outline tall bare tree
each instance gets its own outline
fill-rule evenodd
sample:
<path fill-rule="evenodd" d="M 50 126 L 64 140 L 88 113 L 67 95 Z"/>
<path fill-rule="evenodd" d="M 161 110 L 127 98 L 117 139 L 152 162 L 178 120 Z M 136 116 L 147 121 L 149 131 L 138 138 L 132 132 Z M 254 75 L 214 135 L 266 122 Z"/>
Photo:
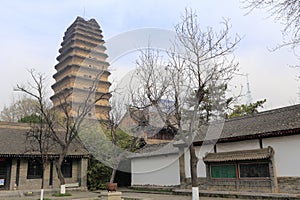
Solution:
<path fill-rule="evenodd" d="M 240 40 L 238 34 L 230 38 L 230 26 L 227 20 L 222 22 L 223 28 L 218 33 L 210 27 L 202 29 L 198 21 L 194 11 L 186 9 L 181 22 L 175 26 L 177 37 L 174 45 L 168 53 L 168 61 L 163 67 L 157 60 L 158 56 L 146 50 L 144 55 L 139 58 L 137 74 L 141 81 L 141 85 L 142 97 L 147 100 L 137 102 L 145 102 L 156 107 L 160 116 L 164 116 L 164 122 L 174 127 L 177 131 L 181 140 L 188 146 L 190 155 L 190 164 L 193 192 L 193 199 L 199 199 L 198 192 L 198 186 L 197 167 L 198 159 L 193 144 L 193 140 L 196 133 L 214 117 L 216 113 L 220 114 L 224 113 L 225 107 L 232 101 L 231 97 L 226 96 L 226 92 L 228 83 L 233 77 L 238 68 L 238 63 L 235 61 L 233 53 Z M 170 99 L 173 103 L 170 117 L 160 114 L 164 109 L 162 104 L 159 108 L 159 102 L 165 98 Z M 165 75 L 162 75 L 161 70 L 165 70 Z"/>
<path fill-rule="evenodd" d="M 85 121 L 88 114 L 94 107 L 95 103 L 103 99 L 106 99 L 110 97 L 110 93 L 104 93 L 100 95 L 95 95 L 98 87 L 98 82 L 102 74 L 103 73 L 99 73 L 94 80 L 91 80 L 90 86 L 85 95 L 82 95 L 81 101 L 75 106 L 70 102 L 68 98 L 74 91 L 68 92 L 70 91 L 64 90 L 66 91 L 60 98 L 59 96 L 60 106 L 48 110 L 48 103 L 46 82 L 46 78 L 43 74 L 35 72 L 34 70 L 31 70 L 30 73 L 33 83 L 29 83 L 26 85 L 17 85 L 15 91 L 20 91 L 27 94 L 38 101 L 38 110 L 42 117 L 44 122 L 47 126 L 50 132 L 52 137 L 56 143 L 60 146 L 59 154 L 59 158 L 55 162 L 55 166 L 60 182 L 61 188 L 61 192 L 64 193 L 65 191 L 65 180 L 61 168 L 63 161 L 67 154 L 69 148 L 71 144 L 78 136 L 82 123 Z"/>
<path fill-rule="evenodd" d="M 184 63 L 183 68 L 186 73 L 186 77 L 189 81 L 188 89 L 190 97 L 187 102 L 184 102 L 184 107 L 190 108 L 187 116 L 182 115 L 181 121 L 186 120 L 188 123 L 188 140 L 189 145 L 192 186 L 195 190 L 192 191 L 197 194 L 193 194 L 193 197 L 198 198 L 198 186 L 197 167 L 198 159 L 192 142 L 195 135 L 195 131 L 198 132 L 202 126 L 207 124 L 211 119 L 214 113 L 218 113 L 220 115 L 224 114 L 224 107 L 227 106 L 231 99 L 225 96 L 223 91 L 225 91 L 229 82 L 233 77 L 238 68 L 238 63 L 236 63 L 233 54 L 236 47 L 240 40 L 240 36 L 236 35 L 232 38 L 230 36 L 230 26 L 227 20 L 222 21 L 223 28 L 218 32 L 215 31 L 210 27 L 202 29 L 194 11 L 186 9 L 181 21 L 175 28 L 177 35 L 177 40 L 175 44 L 175 48 L 179 55 L 179 57 Z M 174 67 L 177 64 L 173 62 Z"/>
<path fill-rule="evenodd" d="M 280 48 L 284 46 L 289 46 L 293 49 L 299 47 L 300 41 L 300 2 L 297 0 L 243 0 L 244 7 L 249 10 L 249 13 L 255 9 L 264 9 L 268 12 L 270 16 L 275 18 L 276 21 L 278 21 L 284 25 L 282 32 L 283 36 L 283 43 L 276 48 Z"/>

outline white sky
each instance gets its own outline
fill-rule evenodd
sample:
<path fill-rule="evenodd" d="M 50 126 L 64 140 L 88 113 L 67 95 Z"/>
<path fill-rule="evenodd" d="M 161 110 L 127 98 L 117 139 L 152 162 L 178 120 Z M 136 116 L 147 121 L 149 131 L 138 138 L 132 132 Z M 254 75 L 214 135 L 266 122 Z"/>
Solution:
<path fill-rule="evenodd" d="M 0 36 L 1 40 L 0 53 L 0 65 L 2 70 L 0 74 L 1 93 L 0 108 L 10 103 L 13 95 L 13 87 L 18 83 L 24 83 L 30 79 L 27 69 L 35 68 L 49 76 L 50 84 L 54 81 L 51 77 L 55 73 L 54 66 L 57 62 L 55 59 L 58 54 L 63 35 L 69 25 L 79 16 L 96 19 L 103 31 L 104 39 L 107 40 L 115 35 L 136 29 L 148 27 L 167 29 L 172 29 L 175 24 L 179 22 L 181 13 L 183 13 L 185 7 L 191 7 L 197 11 L 200 23 L 205 27 L 209 25 L 219 30 L 221 18 L 229 18 L 232 25 L 232 34 L 236 33 L 243 37 L 235 54 L 241 68 L 240 72 L 249 75 L 252 97 L 254 101 L 266 98 L 267 102 L 265 108 L 269 109 L 298 103 L 298 88 L 299 84 L 296 80 L 296 75 L 300 73 L 295 69 L 290 68 L 289 65 L 298 64 L 299 60 L 287 49 L 282 49 L 272 53 L 267 49 L 274 47 L 282 40 L 281 31 L 282 27 L 279 23 L 275 23 L 264 11 L 257 11 L 245 16 L 246 11 L 241 8 L 242 4 L 237 0 L 144 0 L 140 1 L 132 0 L 49 0 L 45 1 L 27 0 L 2 0 L 0 10 Z M 131 65 L 120 59 L 116 64 L 120 67 Z M 247 85 L 244 77 L 239 84 Z"/>

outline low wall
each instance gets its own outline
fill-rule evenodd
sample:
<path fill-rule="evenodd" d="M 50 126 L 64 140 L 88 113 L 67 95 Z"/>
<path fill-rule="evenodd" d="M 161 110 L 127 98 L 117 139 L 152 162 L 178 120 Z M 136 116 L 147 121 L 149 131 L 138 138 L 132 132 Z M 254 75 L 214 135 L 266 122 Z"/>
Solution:
<path fill-rule="evenodd" d="M 199 188 L 200 190 L 221 191 L 231 191 L 250 192 L 272 192 L 272 189 L 271 180 L 221 180 L 213 179 L 209 180 L 203 177 L 199 178 L 198 177 Z M 189 189 L 191 188 L 191 178 L 187 178 L 186 180 L 187 184 L 186 188 Z"/>
<path fill-rule="evenodd" d="M 198 182 L 200 191 L 201 190 L 207 190 L 207 179 L 203 177 L 198 177 Z M 186 184 L 185 188 L 187 189 L 191 189 L 192 188 L 191 183 L 191 178 L 186 178 Z"/>
<path fill-rule="evenodd" d="M 213 191 L 230 191 L 249 192 L 268 192 L 268 193 L 272 192 L 272 184 L 271 180 L 211 180 L 207 182 L 207 189 Z"/>
<path fill-rule="evenodd" d="M 271 180 L 207 180 L 206 178 L 202 177 L 203 178 L 198 178 L 200 191 L 201 190 L 220 191 L 228 191 L 249 192 L 259 192 L 272 193 L 272 184 Z M 300 194 L 300 177 L 277 177 L 278 185 L 278 193 Z M 187 184 L 186 188 L 191 188 L 191 178 L 186 178 Z"/>
<path fill-rule="evenodd" d="M 287 193 L 300 194 L 300 177 L 277 177 L 278 185 L 278 192 L 285 193 Z"/>

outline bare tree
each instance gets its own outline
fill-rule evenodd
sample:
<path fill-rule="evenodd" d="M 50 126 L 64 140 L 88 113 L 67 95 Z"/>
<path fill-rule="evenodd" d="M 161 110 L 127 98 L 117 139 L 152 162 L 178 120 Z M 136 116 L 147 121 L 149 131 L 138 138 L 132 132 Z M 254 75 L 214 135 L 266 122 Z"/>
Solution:
<path fill-rule="evenodd" d="M 147 100 L 137 102 L 146 102 L 150 105 L 154 105 L 158 109 L 159 116 L 163 116 L 165 123 L 174 127 L 177 131 L 180 139 L 189 147 L 192 183 L 193 190 L 193 198 L 199 199 L 198 192 L 198 187 L 197 166 L 198 160 L 193 143 L 195 133 L 199 132 L 216 114 L 225 114 L 224 110 L 232 100 L 232 97 L 226 97 L 227 84 L 231 80 L 238 68 L 238 63 L 235 62 L 233 53 L 241 38 L 236 35 L 232 38 L 230 36 L 230 27 L 227 20 L 222 21 L 223 29 L 217 33 L 211 28 L 203 29 L 201 28 L 194 11 L 186 9 L 181 22 L 175 28 L 177 39 L 168 53 L 168 63 L 162 68 L 166 71 L 164 76 L 157 68 L 160 63 L 156 61 L 159 56 L 154 56 L 147 49 L 144 55 L 139 59 L 138 66 L 139 67 L 137 75 L 141 81 L 140 97 Z M 171 115 L 163 115 L 163 106 L 159 106 L 159 102 L 164 98 L 170 99 L 173 103 Z M 185 176 L 182 172 L 180 176 Z"/>
<path fill-rule="evenodd" d="M 133 107 L 139 110 L 142 109 L 146 109 L 149 107 L 153 107 L 152 112 L 144 113 L 144 115 L 149 114 L 148 118 L 135 117 L 139 122 L 146 123 L 142 121 L 152 121 L 152 124 L 146 124 L 152 126 L 153 124 L 156 128 L 149 131 L 152 135 L 157 134 L 161 128 L 165 127 L 170 128 L 177 133 L 177 139 L 185 139 L 182 123 L 182 119 L 184 103 L 184 99 L 189 95 L 189 91 L 187 90 L 190 80 L 185 78 L 187 77 L 185 66 L 186 63 L 176 51 L 175 48 L 175 43 L 174 47 L 167 52 L 160 52 L 149 47 L 143 51 L 140 51 L 140 55 L 136 63 L 137 64 L 137 68 L 135 76 L 139 79 L 140 87 L 136 92 L 131 92 L 133 101 Z M 185 173 L 185 162 L 183 150 L 181 148 L 180 165 L 180 178 L 181 186 L 184 187 L 186 178 Z M 167 105 L 162 102 L 167 101 Z M 139 107 L 138 105 L 134 102 L 139 102 Z M 182 146 L 187 147 L 187 144 Z"/>
<path fill-rule="evenodd" d="M 143 109 L 152 106 L 156 107 L 159 106 L 160 100 L 164 98 L 168 95 L 168 91 L 170 83 L 170 78 L 166 76 L 166 69 L 167 63 L 160 54 L 160 52 L 152 49 L 149 47 L 144 50 L 141 50 L 138 60 L 136 62 L 137 68 L 131 79 L 130 87 L 129 90 L 132 106 L 138 109 Z"/>
<path fill-rule="evenodd" d="M 42 166 L 42 171 L 41 190 L 41 194 L 40 199 L 42 200 L 44 195 L 44 173 L 49 161 L 49 152 L 53 151 L 55 144 L 48 126 L 42 121 L 44 121 L 41 115 L 38 117 L 40 118 L 40 122 L 31 124 L 31 129 L 27 132 L 26 137 L 26 150 L 35 153 L 39 154 L 40 156 L 37 160 Z"/>
<path fill-rule="evenodd" d="M 209 26 L 205 31 L 201 28 L 194 11 L 186 9 L 181 22 L 175 28 L 177 35 L 177 40 L 175 44 L 175 48 L 181 59 L 184 63 L 183 67 L 189 84 L 187 91 L 189 91 L 190 98 L 182 105 L 187 108 L 189 114 L 186 116 L 182 115 L 181 121 L 186 120 L 188 123 L 188 140 L 190 156 L 190 164 L 192 183 L 192 187 L 196 188 L 194 196 L 198 196 L 198 185 L 197 168 L 198 158 L 193 145 L 194 133 L 199 131 L 201 127 L 209 122 L 214 113 L 224 114 L 224 109 L 229 103 L 231 98 L 227 99 L 223 92 L 227 89 L 227 84 L 233 77 L 238 68 L 238 63 L 235 62 L 233 53 L 240 39 L 237 35 L 232 38 L 230 36 L 230 26 L 227 20 L 222 21 L 223 29 L 217 33 Z M 177 64 L 173 62 L 174 67 Z"/>
<path fill-rule="evenodd" d="M 30 74 L 34 84 L 29 83 L 26 85 L 17 85 L 15 91 L 20 91 L 29 95 L 38 101 L 38 109 L 43 119 L 49 130 L 54 141 L 58 144 L 60 148 L 59 153 L 59 158 L 55 162 L 55 166 L 61 186 L 61 192 L 64 193 L 65 191 L 65 180 L 61 168 L 63 161 L 67 154 L 69 147 L 74 139 L 78 137 L 81 126 L 89 112 L 94 108 L 95 103 L 103 99 L 107 99 L 110 97 L 110 93 L 103 93 L 100 95 L 95 95 L 98 85 L 102 73 L 99 73 L 93 81 L 91 81 L 91 85 L 84 95 L 82 96 L 81 100 L 78 104 L 74 105 L 70 102 L 68 98 L 75 91 L 65 91 L 61 97 L 58 97 L 60 102 L 60 106 L 51 109 L 47 109 L 47 102 L 48 98 L 46 98 L 47 92 L 46 83 L 46 79 L 44 75 L 40 73 L 36 73 L 34 70 L 30 70 Z"/>
<path fill-rule="evenodd" d="M 274 17 L 276 21 L 278 21 L 284 25 L 282 32 L 284 38 L 283 43 L 279 45 L 276 49 L 286 46 L 290 46 L 293 50 L 294 49 L 299 46 L 300 42 L 300 2 L 297 0 L 243 0 L 244 7 L 249 10 L 249 13 L 255 9 L 265 9 L 269 13 L 271 17 Z"/>

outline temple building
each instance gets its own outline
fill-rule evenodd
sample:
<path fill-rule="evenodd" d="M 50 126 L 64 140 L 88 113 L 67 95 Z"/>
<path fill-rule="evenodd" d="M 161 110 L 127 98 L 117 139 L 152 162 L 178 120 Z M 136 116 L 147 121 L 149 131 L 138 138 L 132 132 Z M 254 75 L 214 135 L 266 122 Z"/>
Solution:
<path fill-rule="evenodd" d="M 28 133 L 32 130 L 32 125 L 27 123 L 5 122 L 0 122 L 0 191 L 5 190 L 32 190 L 40 188 L 43 175 L 42 171 L 43 171 L 41 159 L 42 155 L 39 150 L 40 149 L 38 141 L 33 138 L 28 137 Z M 62 165 L 62 172 L 65 178 L 66 183 L 66 187 L 70 188 L 87 189 L 87 171 L 89 152 L 76 137 L 71 143 L 64 161 Z M 44 172 L 44 188 L 49 189 L 58 188 L 60 184 L 54 162 L 58 159 L 60 151 L 59 152 L 60 146 L 49 137 L 49 145 L 47 148 L 47 157 L 46 168 Z"/>
<path fill-rule="evenodd" d="M 196 136 L 193 142 L 198 159 L 197 172 L 200 190 L 215 191 L 240 192 L 279 193 L 300 194 L 300 160 L 298 159 L 300 150 L 300 104 L 291 106 L 261 112 L 250 115 L 237 117 L 225 120 L 225 122 L 219 121 L 212 122 L 209 126 L 204 126 L 196 132 Z M 187 188 L 191 187 L 190 158 L 189 150 L 187 146 L 184 142 L 175 142 L 173 143 L 147 144 L 135 154 L 131 158 L 132 186 L 141 187 L 152 187 L 156 186 L 179 187 Z"/>
<path fill-rule="evenodd" d="M 59 51 L 60 54 L 57 58 L 58 64 L 54 67 L 57 71 L 53 76 L 56 82 L 51 86 L 55 94 L 50 98 L 56 108 L 66 104 L 71 105 L 70 109 L 71 115 L 76 115 L 77 109 L 81 107 L 85 103 L 94 103 L 96 99 L 101 99 L 96 102 L 94 108 L 88 113 L 87 117 L 91 118 L 95 118 L 99 120 L 104 120 L 108 118 L 108 114 L 110 110 L 109 99 L 111 95 L 108 92 L 111 84 L 108 80 L 110 73 L 108 70 L 109 64 L 106 60 L 108 56 L 105 52 L 106 48 L 104 42 L 102 32 L 98 24 L 95 19 L 86 20 L 78 16 L 76 19 L 65 32 Z"/>

